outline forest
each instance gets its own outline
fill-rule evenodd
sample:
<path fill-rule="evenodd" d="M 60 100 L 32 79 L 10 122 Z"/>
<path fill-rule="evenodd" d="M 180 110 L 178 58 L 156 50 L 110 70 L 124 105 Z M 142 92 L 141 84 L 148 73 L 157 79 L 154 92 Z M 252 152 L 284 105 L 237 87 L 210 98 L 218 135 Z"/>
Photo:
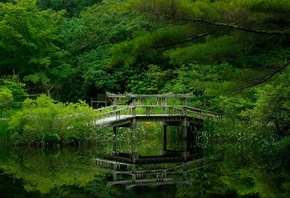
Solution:
<path fill-rule="evenodd" d="M 54 116 L 63 113 L 62 108 L 67 112 L 88 112 L 87 118 L 92 118 L 91 110 L 88 106 L 90 99 L 100 93 L 162 94 L 172 92 L 176 94 L 193 93 L 194 97 L 187 103 L 198 108 L 214 111 L 223 115 L 223 123 L 214 130 L 224 137 L 238 137 L 234 145 L 231 141 L 224 141 L 217 149 L 224 154 L 225 163 L 219 169 L 219 174 L 211 177 L 216 177 L 214 184 L 209 184 L 207 189 L 209 197 L 225 197 L 233 194 L 239 197 L 290 197 L 290 191 L 290 67 L 290 1 L 286 0 L 0 0 L 0 113 L 3 118 L 16 115 L 9 125 L 9 139 L 19 140 L 20 135 L 29 143 L 28 135 L 19 134 L 20 117 L 33 109 L 39 113 L 32 99 L 24 100 L 28 95 L 46 94 L 37 99 L 38 106 L 53 109 Z M 71 134 L 57 134 L 52 130 L 49 137 L 71 139 Z M 193 188 L 191 192 L 184 191 L 180 196 L 196 197 Z M 78 131 L 81 140 L 87 134 Z M 85 121 L 79 120 L 77 124 Z"/>

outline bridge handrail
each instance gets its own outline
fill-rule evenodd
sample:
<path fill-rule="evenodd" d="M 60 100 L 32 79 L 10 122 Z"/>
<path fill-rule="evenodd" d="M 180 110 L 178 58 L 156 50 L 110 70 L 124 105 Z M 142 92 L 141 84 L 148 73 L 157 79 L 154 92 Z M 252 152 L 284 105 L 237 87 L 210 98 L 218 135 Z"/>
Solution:
<path fill-rule="evenodd" d="M 94 109 L 94 111 L 97 111 L 101 113 L 102 115 L 102 110 L 103 111 L 109 109 L 121 107 L 125 107 L 121 109 L 126 109 L 129 105 L 110 105 L 112 106 L 108 106 L 100 108 Z M 109 111 L 110 112 L 112 112 L 120 110 L 120 109 L 115 109 L 117 110 Z M 107 112 L 103 112 L 104 113 L 109 113 Z"/>
<path fill-rule="evenodd" d="M 114 105 L 101 108 L 94 110 L 100 112 L 100 115 L 111 115 L 119 117 L 121 115 L 130 115 L 134 116 L 133 113 L 133 109 L 139 110 L 143 108 L 147 108 L 144 110 L 146 111 L 141 113 L 141 115 L 151 115 L 158 114 L 153 111 L 154 109 L 159 109 L 160 111 L 163 107 L 163 111 L 165 110 L 167 115 L 172 115 L 174 110 L 178 110 L 178 112 L 174 112 L 175 115 L 184 115 L 184 108 L 186 108 L 186 114 L 192 114 L 200 116 L 205 116 L 215 118 L 221 118 L 221 115 L 215 112 L 201 109 L 189 106 L 179 105 L 163 105 L 165 104 L 157 105 L 140 105 L 136 104 L 135 106 L 133 105 Z M 125 111 L 128 111 L 124 114 L 120 114 Z M 107 111 L 105 110 L 110 110 L 108 109 L 112 109 L 111 111 Z M 101 111 L 106 111 L 104 112 Z M 160 113 L 163 114 L 165 113 Z"/>
<path fill-rule="evenodd" d="M 138 99 L 155 98 L 191 98 L 193 97 L 193 93 L 192 92 L 185 94 L 175 94 L 172 92 L 171 92 L 164 94 L 133 94 L 129 93 L 121 94 L 116 94 L 108 92 L 106 92 L 107 97 L 112 98 L 134 98 Z"/>
<path fill-rule="evenodd" d="M 137 105 L 135 106 L 131 105 L 127 105 L 122 108 L 116 109 L 111 111 L 107 111 L 102 113 L 101 111 L 107 109 L 111 109 L 107 107 L 98 109 L 101 113 L 102 114 L 118 113 L 122 111 L 123 110 L 131 110 L 131 112 L 133 108 L 139 109 L 142 108 L 152 108 L 150 107 L 155 108 L 165 108 L 165 107 L 169 109 L 170 108 L 176 109 L 178 110 L 182 110 L 183 112 L 183 109 L 179 108 L 174 107 L 176 106 L 168 105 L 162 105 L 164 106 L 156 105 Z M 121 107 L 118 105 L 114 106 L 117 107 Z M 154 114 L 153 112 L 152 114 Z M 112 106 L 111 107 L 112 109 Z"/>
<path fill-rule="evenodd" d="M 205 110 L 193 107 L 187 106 L 188 109 L 190 109 L 190 111 L 195 112 L 197 111 L 198 112 L 201 114 L 208 116 L 217 118 L 221 118 L 221 114 L 211 111 L 207 110 Z"/>

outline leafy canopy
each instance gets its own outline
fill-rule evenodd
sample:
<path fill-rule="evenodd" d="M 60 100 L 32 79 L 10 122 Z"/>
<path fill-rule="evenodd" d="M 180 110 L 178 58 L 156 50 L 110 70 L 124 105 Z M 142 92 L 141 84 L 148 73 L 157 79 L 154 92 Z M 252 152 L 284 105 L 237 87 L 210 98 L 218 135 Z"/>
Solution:
<path fill-rule="evenodd" d="M 20 75 L 20 78 L 28 82 L 40 85 L 42 89 L 47 90 L 57 83 L 61 82 L 64 78 L 68 77 L 71 72 L 71 67 L 69 63 L 66 59 L 68 55 L 68 51 L 64 49 L 61 43 L 62 36 L 60 33 L 60 28 L 59 24 L 62 20 L 64 13 L 63 11 L 57 12 L 50 10 L 39 11 L 36 6 L 36 0 L 22 1 L 19 0 L 14 3 L 0 3 L 0 35 L 1 39 L 0 44 L 0 70 L 1 74 L 12 74 L 12 72 Z"/>

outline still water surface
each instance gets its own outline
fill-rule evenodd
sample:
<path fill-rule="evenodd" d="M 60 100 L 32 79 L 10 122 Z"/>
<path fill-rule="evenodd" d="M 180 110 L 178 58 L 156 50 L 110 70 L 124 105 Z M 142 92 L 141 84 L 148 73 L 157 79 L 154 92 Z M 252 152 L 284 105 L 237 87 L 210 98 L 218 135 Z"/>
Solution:
<path fill-rule="evenodd" d="M 26 148 L 21 149 L 2 147 L 0 150 L 1 156 L 0 163 L 0 189 L 1 197 L 175 197 L 176 193 L 176 185 L 144 186 L 136 187 L 128 189 L 123 185 L 114 185 L 108 186 L 108 182 L 112 180 L 112 173 L 96 165 L 96 156 L 99 160 L 103 155 L 103 151 L 107 148 L 104 143 L 100 145 L 88 148 L 73 148 L 45 150 Z"/>
<path fill-rule="evenodd" d="M 213 171 L 215 166 L 204 166 L 205 162 L 199 158 L 186 162 L 178 162 L 129 165 L 125 163 L 114 163 L 114 160 L 108 160 L 108 155 L 115 153 L 130 153 L 131 149 L 130 138 L 123 137 L 122 141 L 117 142 L 109 141 L 98 142 L 95 146 L 83 146 L 64 148 L 48 149 L 44 149 L 25 147 L 20 148 L 10 147 L 0 147 L 0 191 L 1 197 L 135 197 L 209 197 L 205 194 L 209 185 L 213 186 L 216 179 L 214 175 L 208 177 L 208 173 Z M 144 156 L 160 156 L 164 148 L 162 134 L 150 137 L 149 133 L 144 133 L 142 137 L 138 136 L 136 144 L 136 150 L 140 159 Z M 181 144 L 170 143 L 166 146 L 170 149 L 177 149 Z"/>
<path fill-rule="evenodd" d="M 103 156 L 100 153 L 104 147 L 95 146 L 97 147 L 86 148 L 43 150 L 26 148 L 22 149 L 1 148 L 1 161 L 0 188 L 1 196 L 6 197 L 157 197 L 172 197 L 175 193 L 175 186 L 163 186 L 137 187 L 127 190 L 121 185 L 107 186 L 108 181 L 112 180 L 112 174 L 103 170 L 96 166 L 95 158 Z"/>

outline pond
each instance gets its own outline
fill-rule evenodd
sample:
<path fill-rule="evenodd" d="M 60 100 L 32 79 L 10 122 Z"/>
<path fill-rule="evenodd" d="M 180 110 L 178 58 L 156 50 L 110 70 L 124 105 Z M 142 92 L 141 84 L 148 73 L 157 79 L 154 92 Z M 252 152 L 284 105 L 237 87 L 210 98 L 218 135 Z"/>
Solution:
<path fill-rule="evenodd" d="M 111 173 L 98 167 L 96 163 L 96 157 L 101 157 L 100 151 L 105 147 L 96 147 L 94 148 L 61 149 L 49 150 L 40 150 L 27 148 L 22 150 L 7 148 L 1 148 L 1 161 L 0 188 L 1 196 L 6 197 L 150 197 L 154 196 L 163 197 L 170 197 L 176 194 L 176 189 L 174 185 L 168 186 L 145 186 L 137 187 L 127 190 L 123 185 L 116 185 L 108 186 L 108 181 L 112 180 Z"/>
<path fill-rule="evenodd" d="M 162 134 L 152 135 L 140 132 L 136 144 L 136 152 L 135 157 L 131 152 L 130 138 L 127 136 L 115 141 L 110 140 L 106 141 L 102 141 L 90 146 L 81 145 L 76 147 L 45 149 L 26 147 L 0 147 L 0 192 L 2 197 L 185 197 L 209 197 L 219 193 L 219 188 L 212 191 L 207 190 L 215 185 L 218 175 L 212 174 L 216 171 L 219 158 L 213 157 L 205 158 L 204 152 L 202 155 L 187 155 L 192 157 L 188 157 L 185 161 L 182 152 L 179 151 L 180 143 L 174 138 L 170 138 L 176 142 L 169 141 L 167 146 L 170 151 L 164 151 L 163 139 Z M 131 161 L 135 158 L 135 164 Z"/>

